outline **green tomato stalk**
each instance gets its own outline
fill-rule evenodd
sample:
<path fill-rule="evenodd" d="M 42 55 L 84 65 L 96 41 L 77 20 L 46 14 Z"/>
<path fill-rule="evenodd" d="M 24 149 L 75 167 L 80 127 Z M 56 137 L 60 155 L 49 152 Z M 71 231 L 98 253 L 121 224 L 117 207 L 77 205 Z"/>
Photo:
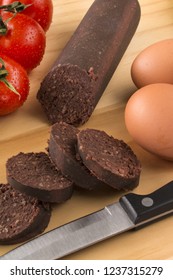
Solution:
<path fill-rule="evenodd" d="M 5 67 L 5 64 L 3 60 L 1 59 L 3 58 L 0 58 L 0 62 L 2 66 L 0 68 L 0 82 L 2 82 L 12 91 L 19 96 L 19 100 L 21 96 L 20 95 L 20 94 L 14 87 L 6 78 L 8 75 L 9 74 Z"/>
<path fill-rule="evenodd" d="M 19 12 L 21 12 L 27 8 L 28 7 L 32 5 L 33 4 L 30 4 L 26 5 L 20 2 L 20 1 L 16 1 L 10 4 L 6 5 L 4 5 L 0 6 L 0 9 L 4 9 L 2 10 L 10 12 L 12 13 L 16 13 L 15 14 Z"/>
<path fill-rule="evenodd" d="M 13 13 L 14 15 L 6 20 L 7 21 L 3 21 L 1 15 L 0 18 L 0 36 L 2 36 L 6 35 L 8 30 L 7 25 L 8 22 L 15 17 L 17 13 L 21 12 L 33 4 L 30 4 L 26 5 L 20 2 L 20 1 L 16 1 L 10 4 L 6 5 L 4 5 L 0 6 L 0 9 L 5 11 Z"/>

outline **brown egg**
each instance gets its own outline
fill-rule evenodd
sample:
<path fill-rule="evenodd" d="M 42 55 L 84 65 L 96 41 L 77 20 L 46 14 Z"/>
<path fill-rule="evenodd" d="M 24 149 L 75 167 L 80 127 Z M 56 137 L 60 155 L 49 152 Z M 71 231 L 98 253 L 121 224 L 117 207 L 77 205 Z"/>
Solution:
<path fill-rule="evenodd" d="M 148 151 L 152 153 L 167 159 L 173 160 L 173 85 L 167 84 L 152 84 L 144 87 L 136 91 L 130 98 L 127 103 L 125 110 L 125 122 L 127 129 L 129 133 L 136 142 L 142 147 Z"/>
<path fill-rule="evenodd" d="M 168 39 L 161 41 L 154 44 L 150 46 L 145 49 L 137 56 L 132 64 L 131 71 L 132 80 L 138 88 L 142 87 L 149 84 L 156 83 L 168 83 L 173 84 L 173 39 Z"/>

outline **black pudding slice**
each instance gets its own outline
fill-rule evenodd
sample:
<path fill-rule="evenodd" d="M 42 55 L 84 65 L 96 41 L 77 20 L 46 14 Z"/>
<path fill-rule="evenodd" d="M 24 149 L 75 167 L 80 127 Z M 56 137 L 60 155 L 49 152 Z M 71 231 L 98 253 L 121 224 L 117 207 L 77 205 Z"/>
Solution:
<path fill-rule="evenodd" d="M 85 189 L 100 189 L 101 186 L 106 186 L 103 182 L 97 179 L 83 163 L 79 155 L 76 151 L 77 139 L 77 135 L 79 132 L 79 130 L 73 126 L 63 122 L 61 122 L 53 125 L 51 129 L 50 137 L 49 142 L 49 155 L 51 159 L 57 167 L 63 174 L 69 178 L 78 186 Z"/>
<path fill-rule="evenodd" d="M 102 131 L 94 129 L 86 129 L 81 131 L 77 134 L 78 146 L 78 151 L 83 161 L 86 166 L 96 177 L 112 187 L 119 190 L 121 189 L 126 190 L 132 189 L 138 185 L 141 171 L 141 164 L 132 150 L 124 141 L 116 139 Z"/>
<path fill-rule="evenodd" d="M 50 207 L 48 203 L 44 203 L 40 201 L 36 198 L 32 197 L 18 191 L 8 184 L 0 184 L 0 244 L 4 245 L 15 244 L 21 242 L 27 241 L 27 240 L 36 236 L 44 231 L 48 224 L 50 219 L 51 213 Z"/>
<path fill-rule="evenodd" d="M 56 169 L 54 165 L 51 161 L 46 153 L 42 152 L 38 153 L 20 153 L 12 157 L 8 160 L 6 164 L 7 176 L 8 181 L 12 186 L 20 191 L 37 198 L 42 201 L 57 203 L 64 202 L 72 196 L 73 190 L 73 183 L 62 175 L 61 171 Z"/>

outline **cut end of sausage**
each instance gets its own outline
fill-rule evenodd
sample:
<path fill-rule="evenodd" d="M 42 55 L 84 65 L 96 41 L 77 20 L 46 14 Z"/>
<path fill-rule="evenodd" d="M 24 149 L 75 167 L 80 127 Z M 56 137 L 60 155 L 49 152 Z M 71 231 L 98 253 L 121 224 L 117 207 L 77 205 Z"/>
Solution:
<path fill-rule="evenodd" d="M 59 64 L 52 69 L 43 81 L 39 90 L 37 94 L 37 98 L 43 107 L 48 119 L 51 124 L 62 121 L 72 125 L 77 126 L 81 125 L 86 122 L 89 118 L 93 110 L 95 101 L 92 88 L 93 75 L 75 65 L 66 64 L 62 65 Z"/>

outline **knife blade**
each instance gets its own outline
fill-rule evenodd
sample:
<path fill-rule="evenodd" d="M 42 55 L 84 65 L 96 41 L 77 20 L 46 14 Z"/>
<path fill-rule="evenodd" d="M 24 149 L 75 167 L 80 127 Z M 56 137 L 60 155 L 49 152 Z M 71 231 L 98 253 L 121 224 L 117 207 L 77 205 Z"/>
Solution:
<path fill-rule="evenodd" d="M 173 181 L 172 181 L 153 192 L 147 195 L 141 195 L 133 193 L 129 193 L 121 197 L 119 201 L 107 206 L 100 210 L 78 219 L 56 228 L 21 245 L 0 257 L 0 260 L 52 260 L 59 259 L 67 255 L 92 245 L 96 243 L 129 230 L 143 226 L 160 218 L 172 213 L 173 211 Z"/>

